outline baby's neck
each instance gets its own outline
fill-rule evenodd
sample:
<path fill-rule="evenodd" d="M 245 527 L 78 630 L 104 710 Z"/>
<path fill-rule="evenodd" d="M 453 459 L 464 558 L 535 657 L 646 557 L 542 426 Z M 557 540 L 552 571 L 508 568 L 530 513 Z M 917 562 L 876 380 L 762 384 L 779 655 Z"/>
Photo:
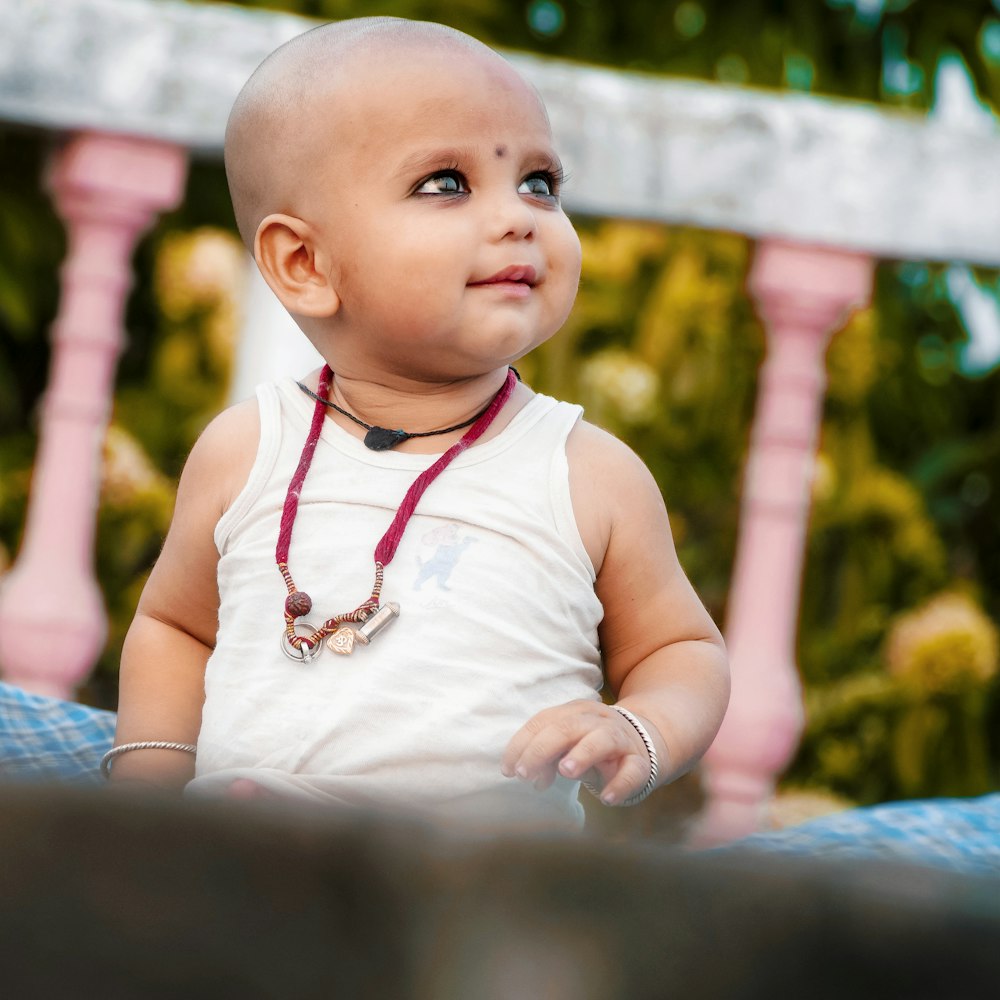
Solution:
<path fill-rule="evenodd" d="M 480 414 L 504 384 L 508 369 L 502 368 L 478 377 L 437 383 L 400 379 L 379 381 L 335 373 L 328 397 L 330 401 L 366 425 L 428 436 L 410 437 L 392 446 L 392 450 L 405 453 L 424 454 L 440 453 L 460 439 L 469 422 Z M 519 391 L 514 395 L 483 439 L 495 436 L 526 400 Z M 366 429 L 331 407 L 326 416 L 358 439 L 366 436 Z M 426 433 L 456 428 L 440 435 Z M 315 389 L 315 375 L 308 384 Z"/>

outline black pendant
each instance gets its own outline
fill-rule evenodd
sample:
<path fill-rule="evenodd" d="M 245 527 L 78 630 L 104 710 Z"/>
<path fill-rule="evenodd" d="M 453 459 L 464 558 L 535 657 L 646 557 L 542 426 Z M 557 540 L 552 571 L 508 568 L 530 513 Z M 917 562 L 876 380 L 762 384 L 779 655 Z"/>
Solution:
<path fill-rule="evenodd" d="M 410 435 L 402 430 L 394 430 L 373 426 L 367 432 L 364 439 L 364 444 L 369 450 L 378 451 L 388 450 L 406 440 Z"/>

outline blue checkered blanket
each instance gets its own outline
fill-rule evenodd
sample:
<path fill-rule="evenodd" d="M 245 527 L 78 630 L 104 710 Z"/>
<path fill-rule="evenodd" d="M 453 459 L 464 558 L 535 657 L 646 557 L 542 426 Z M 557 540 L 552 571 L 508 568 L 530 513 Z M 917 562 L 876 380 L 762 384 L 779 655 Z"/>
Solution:
<path fill-rule="evenodd" d="M 75 783 L 95 783 L 100 781 L 99 764 L 102 757 L 112 744 L 115 726 L 115 714 L 43 696 L 31 695 L 11 685 L 0 682 L 0 781 L 67 781 Z"/>
<path fill-rule="evenodd" d="M 780 830 L 747 837 L 732 846 L 778 853 L 836 858 L 880 858 L 926 865 L 974 874 L 1000 875 L 1000 792 L 973 799 L 942 799 L 898 802 L 847 810 Z"/>
<path fill-rule="evenodd" d="M 975 799 L 902 802 L 848 810 L 782 830 L 748 837 L 731 847 L 809 856 L 887 858 L 965 872 L 1000 874 L 1000 793 Z M 99 761 L 112 744 L 115 714 L 51 698 L 31 695 L 0 681 L 0 780 L 90 783 L 99 782 Z"/>

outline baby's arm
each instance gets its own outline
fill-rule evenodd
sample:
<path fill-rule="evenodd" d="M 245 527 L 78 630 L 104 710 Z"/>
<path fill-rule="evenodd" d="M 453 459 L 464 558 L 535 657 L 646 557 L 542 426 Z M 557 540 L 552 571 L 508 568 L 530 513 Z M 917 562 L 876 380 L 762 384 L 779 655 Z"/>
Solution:
<path fill-rule="evenodd" d="M 656 483 L 641 461 L 625 445 L 589 424 L 576 427 L 567 444 L 573 504 L 583 539 L 598 572 L 596 590 L 606 612 L 599 631 L 606 680 L 617 704 L 637 717 L 653 741 L 660 764 L 658 785 L 689 771 L 707 749 L 720 725 L 730 695 L 728 667 L 722 637 L 678 564 L 665 508 Z M 515 735 L 504 756 L 503 771 L 547 788 L 558 773 L 577 779 L 593 768 L 601 775 L 602 801 L 618 805 L 642 789 L 649 778 L 649 757 L 638 731 L 617 712 L 598 702 L 577 701 L 538 713 Z"/>
<path fill-rule="evenodd" d="M 259 419 L 256 401 L 249 401 L 224 412 L 209 425 L 191 452 L 180 480 L 174 514 L 164 546 L 142 594 L 122 651 L 116 745 L 133 742 L 160 741 L 195 744 L 200 730 L 205 665 L 216 640 L 218 606 L 216 575 L 218 556 L 213 539 L 215 524 L 244 484 L 253 462 L 259 435 Z M 194 775 L 194 756 L 174 750 L 140 749 L 123 753 L 114 759 L 111 772 L 113 782 L 138 782 L 180 790 Z"/>

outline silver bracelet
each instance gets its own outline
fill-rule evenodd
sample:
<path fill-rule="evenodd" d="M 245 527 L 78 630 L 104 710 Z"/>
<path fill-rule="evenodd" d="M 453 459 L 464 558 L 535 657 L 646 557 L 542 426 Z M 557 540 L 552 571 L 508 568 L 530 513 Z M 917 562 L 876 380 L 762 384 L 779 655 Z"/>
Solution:
<path fill-rule="evenodd" d="M 181 751 L 196 754 L 196 746 L 191 744 L 167 741 L 138 741 L 119 745 L 114 747 L 103 756 L 100 765 L 100 771 L 106 779 L 110 779 L 111 763 L 114 758 L 127 752 L 140 749 L 160 749 Z"/>
<path fill-rule="evenodd" d="M 638 804 L 645 800 L 655 788 L 659 769 L 658 757 L 652 740 L 648 732 L 636 716 L 626 709 L 617 705 L 612 705 L 611 708 L 622 716 L 637 732 L 646 748 L 649 759 L 650 773 L 647 781 L 643 788 L 622 802 L 621 806 L 630 806 Z M 599 797 L 601 792 L 588 782 L 583 782 L 584 786 L 594 795 Z"/>

